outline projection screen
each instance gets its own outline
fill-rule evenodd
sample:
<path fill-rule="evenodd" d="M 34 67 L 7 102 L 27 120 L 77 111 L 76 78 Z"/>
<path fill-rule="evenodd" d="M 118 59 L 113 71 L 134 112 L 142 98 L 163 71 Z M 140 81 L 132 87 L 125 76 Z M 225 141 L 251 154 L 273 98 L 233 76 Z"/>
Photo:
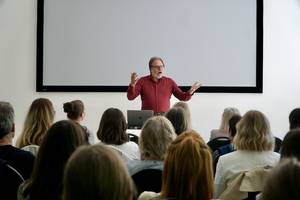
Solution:
<path fill-rule="evenodd" d="M 263 1 L 255 0 L 138 0 L 38 0 L 37 39 L 37 74 L 36 87 L 37 91 L 112 92 L 123 92 L 127 90 L 131 72 L 136 72 L 140 77 L 149 74 L 148 62 L 151 56 L 161 56 L 165 63 L 165 75 L 172 78 L 185 91 L 196 81 L 201 82 L 203 86 L 198 92 L 217 92 L 262 93 L 263 47 Z"/>

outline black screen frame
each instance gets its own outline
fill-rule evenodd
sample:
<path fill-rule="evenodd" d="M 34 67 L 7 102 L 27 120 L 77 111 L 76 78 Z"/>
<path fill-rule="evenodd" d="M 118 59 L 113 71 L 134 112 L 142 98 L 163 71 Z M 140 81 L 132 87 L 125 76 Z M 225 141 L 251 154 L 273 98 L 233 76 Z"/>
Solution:
<path fill-rule="evenodd" d="M 43 40 L 44 26 L 44 0 L 37 0 L 37 36 L 36 59 L 36 91 L 39 92 L 126 92 L 129 85 L 110 86 L 112 85 L 74 85 L 70 86 L 60 85 L 45 85 L 43 82 L 43 54 L 44 44 Z M 205 93 L 263 93 L 263 0 L 257 0 L 256 25 L 256 85 L 252 87 L 225 86 L 203 86 L 196 92 Z M 190 86 L 179 86 L 184 91 L 188 90 Z"/>

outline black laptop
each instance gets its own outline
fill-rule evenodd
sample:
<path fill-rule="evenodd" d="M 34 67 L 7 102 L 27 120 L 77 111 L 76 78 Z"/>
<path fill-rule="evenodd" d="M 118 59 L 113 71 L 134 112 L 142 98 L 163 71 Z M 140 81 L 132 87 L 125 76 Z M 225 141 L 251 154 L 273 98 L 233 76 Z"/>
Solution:
<path fill-rule="evenodd" d="M 128 125 L 128 129 L 141 129 L 145 121 L 154 115 L 154 112 L 151 110 L 127 110 L 127 117 Z"/>

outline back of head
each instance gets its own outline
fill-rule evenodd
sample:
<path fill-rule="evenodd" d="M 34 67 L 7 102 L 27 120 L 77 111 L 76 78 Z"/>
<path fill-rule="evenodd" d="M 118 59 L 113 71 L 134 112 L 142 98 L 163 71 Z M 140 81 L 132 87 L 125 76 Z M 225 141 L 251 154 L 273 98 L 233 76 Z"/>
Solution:
<path fill-rule="evenodd" d="M 84 105 L 82 101 L 80 100 L 76 100 L 68 102 L 67 102 L 63 104 L 63 108 L 65 113 L 67 113 L 67 117 L 72 120 L 76 120 L 81 116 L 84 111 Z"/>
<path fill-rule="evenodd" d="M 13 108 L 10 103 L 1 101 L 0 104 L 0 139 L 1 139 L 12 131 L 14 126 L 14 112 Z"/>
<path fill-rule="evenodd" d="M 56 195 L 60 195 L 60 192 L 64 167 L 67 161 L 73 152 L 81 145 L 86 144 L 85 136 L 83 131 L 81 127 L 77 124 L 69 120 L 63 120 L 55 123 L 51 126 L 46 135 L 39 149 L 35 163 L 32 175 L 28 182 L 28 186 L 30 193 L 30 199 L 50 199 L 46 196 L 52 197 L 56 197 Z"/>
<path fill-rule="evenodd" d="M 171 123 L 166 117 L 162 116 L 156 116 L 147 120 L 143 126 L 142 129 L 140 136 L 139 142 L 139 146 L 141 154 L 141 159 L 146 159 L 163 160 L 168 147 L 175 138 L 176 136 L 174 129 Z"/>
<path fill-rule="evenodd" d="M 134 192 L 134 186 L 126 168 L 119 156 L 105 145 L 98 145 L 82 147 L 77 150 L 70 158 L 66 166 L 64 177 L 64 185 L 63 200 L 80 200 L 84 199 L 95 200 L 119 200 L 123 199 L 126 200 L 131 199 Z"/>
<path fill-rule="evenodd" d="M 300 128 L 300 108 L 294 108 L 296 109 L 292 110 L 289 116 L 290 130 L 297 128 Z"/>
<path fill-rule="evenodd" d="M 242 117 L 239 115 L 235 115 L 231 117 L 229 121 L 229 132 L 231 137 L 232 137 L 233 139 L 236 134 L 236 127 L 237 123 L 241 120 Z"/>
<path fill-rule="evenodd" d="M 163 198 L 172 197 L 177 199 L 202 200 L 208 200 L 212 198 L 213 192 L 213 174 L 211 153 L 209 148 L 202 138 L 196 132 L 192 131 L 186 131 L 177 137 L 172 143 L 168 149 L 164 164 L 163 179 L 163 184 L 161 194 Z"/>
<path fill-rule="evenodd" d="M 228 107 L 226 108 L 225 108 L 222 115 L 222 119 L 220 127 L 220 130 L 225 132 L 228 133 L 229 129 L 229 125 L 228 123 L 231 117 L 235 115 L 240 115 L 240 113 L 238 109 L 234 107 Z"/>
<path fill-rule="evenodd" d="M 284 138 L 281 149 L 281 158 L 283 158 L 296 157 L 300 162 L 300 128 L 296 128 L 298 129 L 293 129 L 287 133 L 285 137 Z"/>
<path fill-rule="evenodd" d="M 187 114 L 185 112 L 183 108 L 179 107 L 172 107 L 165 115 L 165 117 L 169 119 L 173 126 L 175 130 L 175 133 L 178 135 L 187 130 L 190 129 L 190 123 L 188 120 Z"/>
<path fill-rule="evenodd" d="M 299 200 L 300 198 L 300 190 L 297 188 L 300 188 L 300 162 L 295 159 L 287 159 L 282 162 L 274 169 L 273 169 L 265 183 L 264 188 L 262 192 L 260 200 L 281 200 L 285 199 L 292 200 Z"/>
<path fill-rule="evenodd" d="M 116 108 L 109 108 L 102 115 L 97 134 L 98 139 L 107 144 L 113 144 L 120 145 L 128 141 L 128 137 L 126 133 L 127 125 L 123 112 Z"/>
<path fill-rule="evenodd" d="M 274 143 L 274 139 L 271 133 L 269 122 L 265 115 L 259 111 L 254 110 L 250 110 L 244 115 L 237 125 L 237 133 L 234 139 L 234 142 L 235 146 L 238 150 L 259 151 L 269 151 L 273 149 Z"/>
<path fill-rule="evenodd" d="M 38 98 L 33 101 L 26 116 L 22 132 L 17 141 L 17 145 L 20 149 L 21 148 L 25 146 L 33 144 L 36 145 L 41 145 L 43 139 L 47 131 L 52 124 L 54 119 L 55 112 L 52 103 L 49 99 L 45 98 Z"/>
<path fill-rule="evenodd" d="M 191 115 L 190 110 L 188 105 L 187 102 L 181 101 L 180 101 L 176 103 L 171 107 L 179 107 L 183 109 L 184 109 L 184 110 L 186 113 L 190 121 Z"/>

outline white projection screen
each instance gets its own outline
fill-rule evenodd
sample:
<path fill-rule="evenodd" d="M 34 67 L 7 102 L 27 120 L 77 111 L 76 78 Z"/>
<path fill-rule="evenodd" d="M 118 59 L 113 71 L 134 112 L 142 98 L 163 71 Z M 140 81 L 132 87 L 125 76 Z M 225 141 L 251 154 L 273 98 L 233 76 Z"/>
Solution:
<path fill-rule="evenodd" d="M 183 90 L 187 90 L 195 81 L 201 82 L 202 86 L 199 92 L 262 93 L 263 47 L 263 0 L 257 0 L 38 0 L 37 39 L 37 72 L 36 87 L 37 91 L 88 92 L 123 92 L 127 90 L 131 72 L 136 72 L 140 77 L 149 74 L 148 61 L 153 56 L 162 57 L 165 63 L 165 75 L 172 78 Z"/>

